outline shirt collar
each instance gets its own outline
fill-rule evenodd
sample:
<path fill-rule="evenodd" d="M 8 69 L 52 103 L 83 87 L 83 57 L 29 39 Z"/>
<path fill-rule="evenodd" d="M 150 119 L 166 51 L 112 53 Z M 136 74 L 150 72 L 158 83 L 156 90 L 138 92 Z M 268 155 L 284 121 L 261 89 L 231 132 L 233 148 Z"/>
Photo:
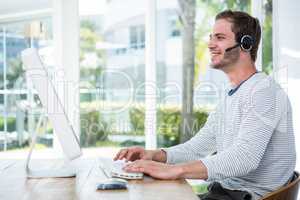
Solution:
<path fill-rule="evenodd" d="M 230 90 L 229 89 L 228 96 L 232 96 L 233 94 L 237 92 L 237 91 L 241 86 L 243 83 L 244 83 L 257 73 L 259 72 L 257 71 L 254 72 L 254 73 L 250 75 L 247 79 L 243 80 L 239 85 L 234 88 Z"/>

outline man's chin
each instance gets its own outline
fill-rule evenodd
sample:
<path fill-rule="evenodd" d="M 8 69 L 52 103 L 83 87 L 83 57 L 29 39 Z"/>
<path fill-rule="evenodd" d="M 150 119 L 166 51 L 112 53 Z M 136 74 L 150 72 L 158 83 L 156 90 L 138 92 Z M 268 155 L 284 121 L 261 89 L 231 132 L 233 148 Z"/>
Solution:
<path fill-rule="evenodd" d="M 213 69 L 222 69 L 223 67 L 223 65 L 221 65 L 218 63 L 210 63 L 210 67 Z"/>

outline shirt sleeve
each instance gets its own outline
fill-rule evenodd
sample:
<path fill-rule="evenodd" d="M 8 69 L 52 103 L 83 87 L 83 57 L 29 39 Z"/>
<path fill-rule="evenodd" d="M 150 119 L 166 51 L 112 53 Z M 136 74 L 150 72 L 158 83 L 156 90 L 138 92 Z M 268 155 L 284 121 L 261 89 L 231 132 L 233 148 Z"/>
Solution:
<path fill-rule="evenodd" d="M 225 178 L 245 175 L 254 170 L 258 167 L 273 133 L 282 115 L 283 109 L 287 103 L 287 97 L 283 91 L 274 88 L 264 87 L 257 90 L 251 93 L 248 101 L 243 106 L 243 117 L 239 128 L 238 137 L 234 139 L 233 145 L 229 148 L 212 156 L 201 159 L 202 162 L 206 167 L 208 171 L 208 181 L 212 181 Z"/>
<path fill-rule="evenodd" d="M 216 123 L 218 121 L 218 117 L 219 113 L 217 111 L 210 113 L 210 114 L 204 126 L 196 135 L 186 142 L 169 148 L 163 148 L 167 155 L 167 163 L 171 164 L 187 162 L 187 161 L 198 160 L 216 151 L 216 140 L 215 133 L 218 126 Z"/>

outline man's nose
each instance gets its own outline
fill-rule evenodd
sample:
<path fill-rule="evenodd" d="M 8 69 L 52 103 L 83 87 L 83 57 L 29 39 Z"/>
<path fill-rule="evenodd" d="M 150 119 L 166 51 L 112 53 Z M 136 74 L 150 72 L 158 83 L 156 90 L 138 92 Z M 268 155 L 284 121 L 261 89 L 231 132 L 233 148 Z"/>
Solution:
<path fill-rule="evenodd" d="M 211 39 L 210 39 L 208 43 L 208 47 L 210 51 L 211 50 L 215 48 L 216 46 L 215 42 Z"/>

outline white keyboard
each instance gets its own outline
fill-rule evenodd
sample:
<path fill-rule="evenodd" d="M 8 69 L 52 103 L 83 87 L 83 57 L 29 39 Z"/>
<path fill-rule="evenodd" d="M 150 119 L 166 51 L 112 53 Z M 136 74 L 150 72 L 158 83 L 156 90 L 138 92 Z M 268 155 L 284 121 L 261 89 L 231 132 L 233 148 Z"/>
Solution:
<path fill-rule="evenodd" d="M 122 169 L 127 163 L 124 161 L 105 161 L 102 159 L 100 160 L 99 161 L 99 166 L 104 172 L 107 176 L 120 178 L 127 179 L 143 179 L 143 173 L 131 173 L 127 172 Z"/>

